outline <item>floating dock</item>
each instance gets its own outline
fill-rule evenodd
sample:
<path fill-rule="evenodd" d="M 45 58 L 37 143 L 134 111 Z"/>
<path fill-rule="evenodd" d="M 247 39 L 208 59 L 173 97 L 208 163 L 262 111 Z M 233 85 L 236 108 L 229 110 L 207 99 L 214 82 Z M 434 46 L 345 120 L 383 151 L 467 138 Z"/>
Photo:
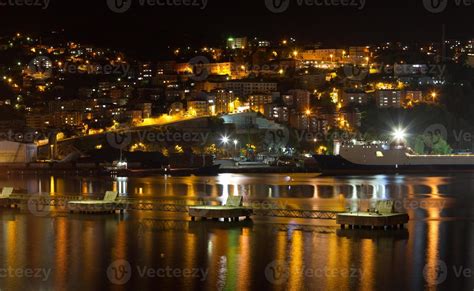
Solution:
<path fill-rule="evenodd" d="M 218 206 L 199 206 L 195 207 L 189 207 L 189 214 L 193 222 L 196 218 L 207 219 L 218 219 L 223 218 L 226 222 L 226 220 L 233 221 L 239 221 L 240 217 L 246 217 L 246 219 L 250 219 L 250 215 L 252 215 L 252 209 L 248 208 L 240 207 Z"/>
<path fill-rule="evenodd" d="M 373 228 L 403 228 L 404 224 L 408 223 L 409 218 L 408 214 L 402 213 L 383 213 L 361 212 L 356 213 L 343 213 L 337 214 L 336 219 L 336 223 L 340 225 L 343 229 L 347 226 L 350 228 L 362 228 L 366 227 Z"/>
<path fill-rule="evenodd" d="M 250 219 L 250 214 L 251 216 L 254 211 L 250 208 L 243 207 L 243 196 L 229 196 L 224 206 L 199 206 L 189 207 L 188 213 L 191 217 L 191 220 L 194 221 L 196 217 L 200 218 L 204 220 L 209 218 L 212 219 L 217 220 L 222 218 L 225 221 L 239 221 L 240 217 L 246 217 L 246 219 Z"/>

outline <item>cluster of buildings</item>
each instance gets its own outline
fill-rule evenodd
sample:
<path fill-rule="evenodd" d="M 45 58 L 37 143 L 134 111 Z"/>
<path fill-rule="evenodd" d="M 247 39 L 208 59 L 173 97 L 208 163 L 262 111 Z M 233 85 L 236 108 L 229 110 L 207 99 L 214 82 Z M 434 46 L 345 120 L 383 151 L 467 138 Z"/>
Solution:
<path fill-rule="evenodd" d="M 443 84 L 442 68 L 433 67 L 428 64 L 385 64 L 380 58 L 385 52 L 397 50 L 402 53 L 413 48 L 397 43 L 386 43 L 374 46 L 353 46 L 334 48 L 323 47 L 320 43 L 300 45 L 292 38 L 274 42 L 257 38 L 229 37 L 220 47 L 176 48 L 166 60 L 145 62 L 131 59 L 121 52 L 70 42 L 51 41 L 47 43 L 34 38 L 18 34 L 12 37 L 0 39 L 0 59 L 3 51 L 17 50 L 22 57 L 5 65 L 0 65 L 0 80 L 9 87 L 11 91 L 0 91 L 0 105 L 10 105 L 25 117 L 15 125 L 35 130 L 47 130 L 53 128 L 65 131 L 70 135 L 85 135 L 130 125 L 135 126 L 142 124 L 153 117 L 168 115 L 176 118 L 185 117 L 225 116 L 255 112 L 262 118 L 296 130 L 323 133 L 335 128 L 348 131 L 356 131 L 361 123 L 362 112 L 366 106 L 373 105 L 380 109 L 393 108 L 408 108 L 420 102 L 437 102 L 437 87 Z M 474 43 L 470 42 L 466 44 L 449 43 L 453 59 L 460 58 L 461 53 L 468 54 Z M 435 43 L 414 48 L 435 60 L 442 50 Z M 345 67 L 358 68 L 367 74 L 361 78 L 351 79 Z M 0 120 L 0 128 L 12 127 L 12 121 Z"/>

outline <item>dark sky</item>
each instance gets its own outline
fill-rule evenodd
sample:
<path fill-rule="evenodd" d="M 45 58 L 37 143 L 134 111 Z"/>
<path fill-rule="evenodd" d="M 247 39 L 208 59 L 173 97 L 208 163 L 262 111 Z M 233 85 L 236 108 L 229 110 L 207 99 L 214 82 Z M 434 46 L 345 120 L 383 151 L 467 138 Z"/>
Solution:
<path fill-rule="evenodd" d="M 0 33 L 23 31 L 44 33 L 52 29 L 64 28 L 68 37 L 90 43 L 134 50 L 146 54 L 164 48 L 169 45 L 196 44 L 212 44 L 229 36 L 247 35 L 275 39 L 285 36 L 294 36 L 297 40 L 312 41 L 320 41 L 330 44 L 371 43 L 383 40 L 439 40 L 441 36 L 441 24 L 447 24 L 447 38 L 474 38 L 474 26 L 472 22 L 474 7 L 457 7 L 451 0 L 444 12 L 434 14 L 426 10 L 423 1 L 449 1 L 447 0 L 367 0 L 363 10 L 353 7 L 299 7 L 296 0 L 282 0 L 290 1 L 290 6 L 285 12 L 277 14 L 271 12 L 267 7 L 264 0 L 208 0 L 207 7 L 202 10 L 198 7 L 175 7 L 140 6 L 141 0 L 127 0 L 132 2 L 131 8 L 123 14 L 114 13 L 109 8 L 106 0 L 51 0 L 48 8 L 0 6 Z M 0 0 L 2 2 L 16 0 Z"/>

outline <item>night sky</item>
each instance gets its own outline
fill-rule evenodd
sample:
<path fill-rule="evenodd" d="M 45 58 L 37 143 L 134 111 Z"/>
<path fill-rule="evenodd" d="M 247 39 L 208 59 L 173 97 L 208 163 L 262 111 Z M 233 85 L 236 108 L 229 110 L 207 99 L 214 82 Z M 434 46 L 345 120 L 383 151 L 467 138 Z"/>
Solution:
<path fill-rule="evenodd" d="M 0 6 L 0 33 L 12 33 L 18 31 L 45 33 L 53 29 L 64 29 L 67 38 L 102 46 L 109 46 L 120 49 L 132 50 L 144 55 L 156 53 L 169 45 L 176 46 L 187 44 L 196 45 L 215 45 L 229 36 L 258 36 L 272 40 L 293 36 L 299 41 L 312 42 L 320 41 L 328 45 L 357 44 L 372 43 L 385 40 L 398 41 L 441 40 L 441 24 L 447 24 L 447 38 L 474 39 L 474 28 L 472 21 L 474 6 L 457 7 L 454 1 L 449 0 L 448 7 L 441 13 L 434 14 L 426 10 L 422 0 L 399 0 L 395 1 L 375 0 L 367 0 L 362 11 L 355 7 L 299 7 L 296 0 L 290 0 L 290 6 L 285 12 L 277 14 L 270 12 L 263 0 L 209 0 L 205 9 L 198 7 L 140 7 L 140 0 L 132 0 L 132 6 L 127 12 L 120 14 L 112 12 L 107 5 L 107 0 L 84 0 L 80 1 L 68 0 L 51 0 L 48 9 Z M 15 0 L 0 0 L 1 3 Z M 201 0 L 189 0 L 196 1 L 201 5 Z M 424 0 L 436 2 L 439 0 Z"/>

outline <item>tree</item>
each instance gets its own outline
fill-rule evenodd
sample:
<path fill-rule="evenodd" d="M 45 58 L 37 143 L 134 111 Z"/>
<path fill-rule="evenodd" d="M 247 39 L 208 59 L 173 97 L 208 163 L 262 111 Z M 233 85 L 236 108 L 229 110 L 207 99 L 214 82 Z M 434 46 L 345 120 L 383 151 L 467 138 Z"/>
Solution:
<path fill-rule="evenodd" d="M 447 143 L 441 135 L 437 134 L 425 133 L 427 134 L 419 135 L 415 139 L 415 145 L 414 149 L 416 153 L 420 154 L 424 154 L 443 155 L 452 153 L 452 149 Z"/>

